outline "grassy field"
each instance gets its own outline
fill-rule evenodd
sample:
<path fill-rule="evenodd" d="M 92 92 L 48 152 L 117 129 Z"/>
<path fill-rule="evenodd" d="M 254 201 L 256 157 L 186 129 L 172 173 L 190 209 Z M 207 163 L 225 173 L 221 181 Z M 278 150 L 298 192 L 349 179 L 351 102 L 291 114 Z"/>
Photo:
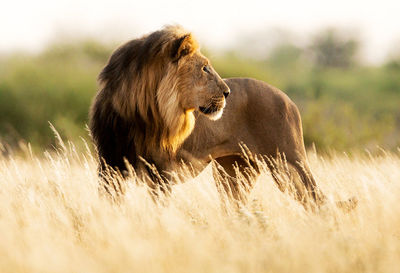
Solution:
<path fill-rule="evenodd" d="M 130 183 L 124 200 L 117 205 L 98 195 L 98 185 L 95 160 L 90 152 L 76 152 L 70 143 L 57 151 L 33 154 L 26 147 L 26 153 L 0 158 L 0 272 L 53 272 L 236 272 L 400 272 L 400 154 L 382 152 L 373 156 L 365 153 L 350 156 L 332 153 L 326 156 L 320 156 L 315 152 L 309 152 L 309 159 L 313 172 L 323 191 L 333 200 L 340 200 L 355 196 L 359 199 L 358 208 L 349 213 L 341 212 L 330 201 L 317 213 L 308 212 L 288 195 L 279 191 L 268 173 L 262 174 L 251 194 L 249 204 L 239 210 L 232 207 L 223 208 L 210 171 L 206 169 L 200 176 L 183 184 L 174 186 L 172 196 L 161 205 L 154 203 L 143 186 Z"/>

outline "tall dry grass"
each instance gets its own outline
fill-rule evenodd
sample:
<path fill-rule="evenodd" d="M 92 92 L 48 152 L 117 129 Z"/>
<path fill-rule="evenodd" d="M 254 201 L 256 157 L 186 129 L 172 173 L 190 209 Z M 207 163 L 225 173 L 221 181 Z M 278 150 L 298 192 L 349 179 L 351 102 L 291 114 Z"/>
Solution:
<path fill-rule="evenodd" d="M 199 177 L 184 184 L 174 186 L 172 196 L 162 204 L 155 204 L 143 186 L 130 183 L 124 200 L 119 204 L 113 204 L 98 195 L 98 184 L 95 161 L 90 152 L 78 153 L 70 143 L 54 152 L 47 152 L 42 155 L 33 155 L 28 149 L 25 155 L 17 155 L 0 158 L 0 272 L 175 272 L 353 272 L 400 272 L 400 153 L 383 153 L 377 156 L 371 156 L 366 153 L 351 157 L 339 153 L 324 157 L 311 152 L 309 158 L 313 172 L 323 191 L 333 200 L 345 199 L 351 196 L 357 196 L 359 200 L 357 209 L 349 213 L 344 213 L 336 208 L 332 202 L 327 204 L 317 213 L 308 212 L 288 195 L 279 191 L 268 173 L 263 173 L 258 180 L 246 207 L 239 209 L 222 207 L 210 170 L 206 169 Z"/>

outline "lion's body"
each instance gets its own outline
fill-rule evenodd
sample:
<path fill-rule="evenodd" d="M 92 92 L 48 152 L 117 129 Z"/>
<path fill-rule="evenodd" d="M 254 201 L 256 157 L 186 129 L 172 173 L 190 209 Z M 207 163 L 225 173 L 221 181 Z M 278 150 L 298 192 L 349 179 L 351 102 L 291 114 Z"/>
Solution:
<path fill-rule="evenodd" d="M 222 80 L 200 52 L 192 36 L 178 27 L 169 27 L 141 38 L 130 41 L 116 50 L 100 75 L 101 89 L 93 102 L 90 118 L 90 126 L 93 138 L 98 148 L 101 174 L 105 178 L 108 166 L 124 175 L 128 164 L 132 165 L 137 173 L 143 177 L 151 176 L 153 185 L 168 183 L 168 173 L 177 170 L 181 162 L 191 164 L 197 173 L 212 159 L 216 159 L 230 176 L 235 176 L 233 164 L 238 163 L 243 170 L 249 162 L 243 161 L 241 144 L 245 144 L 252 154 L 273 159 L 280 153 L 284 154 L 288 162 L 300 176 L 303 189 L 298 188 L 298 199 L 304 200 L 310 197 L 315 201 L 322 201 L 324 197 L 318 190 L 309 170 L 303 140 L 301 122 L 297 107 L 283 92 L 263 82 L 251 79 L 239 78 Z M 158 174 L 154 175 L 153 166 Z"/>
<path fill-rule="evenodd" d="M 235 171 L 232 165 L 236 163 L 245 168 L 248 164 L 242 158 L 243 149 L 242 144 L 246 146 L 252 154 L 263 158 L 274 159 L 283 154 L 289 166 L 300 175 L 303 184 L 318 201 L 322 201 L 323 197 L 322 193 L 315 194 L 316 190 L 316 184 L 308 166 L 304 144 L 300 114 L 296 106 L 285 93 L 274 87 L 258 80 L 247 78 L 224 79 L 232 92 L 227 99 L 227 104 L 220 119 L 213 121 L 201 115 L 197 116 L 195 128 L 178 152 L 182 157 L 178 158 L 190 163 L 194 160 L 207 163 L 212 159 L 216 160 L 230 176 L 235 176 Z M 297 197 L 304 200 L 304 193 Z"/>
<path fill-rule="evenodd" d="M 192 133 L 184 143 L 181 150 L 188 151 L 196 158 L 205 160 L 210 157 L 217 158 L 235 154 L 240 155 L 242 151 L 240 147 L 239 143 L 243 143 L 255 154 L 275 156 L 277 152 L 284 152 L 287 157 L 304 162 L 305 156 L 305 152 L 302 137 L 302 132 L 300 116 L 296 106 L 283 92 L 261 81 L 245 78 L 233 78 L 224 80 L 230 88 L 231 93 L 227 100 L 227 104 L 221 118 L 215 121 L 210 120 L 203 116 L 198 116 L 196 120 L 196 124 Z M 298 154 L 303 155 L 303 158 L 299 158 Z"/>

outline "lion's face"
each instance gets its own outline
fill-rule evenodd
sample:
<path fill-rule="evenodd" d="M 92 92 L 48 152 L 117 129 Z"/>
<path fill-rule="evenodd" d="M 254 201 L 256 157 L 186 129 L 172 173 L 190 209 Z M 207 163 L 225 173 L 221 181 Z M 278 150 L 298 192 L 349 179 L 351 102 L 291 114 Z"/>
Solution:
<path fill-rule="evenodd" d="M 216 72 L 211 65 L 208 59 L 202 55 L 198 50 L 193 55 L 184 57 L 178 65 L 178 74 L 180 78 L 177 89 L 178 89 L 181 106 L 185 111 L 198 111 L 213 120 L 219 119 L 222 115 L 226 102 L 225 98 L 228 96 L 230 91 L 227 85 Z"/>

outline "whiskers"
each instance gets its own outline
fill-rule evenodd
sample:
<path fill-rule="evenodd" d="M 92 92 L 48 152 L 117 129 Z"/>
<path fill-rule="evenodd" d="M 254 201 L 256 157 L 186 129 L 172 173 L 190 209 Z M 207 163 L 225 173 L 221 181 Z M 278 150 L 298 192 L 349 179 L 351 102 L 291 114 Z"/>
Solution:
<path fill-rule="evenodd" d="M 217 120 L 218 119 L 222 116 L 223 110 L 226 104 L 226 102 L 224 98 L 221 99 L 220 97 L 212 97 L 205 106 L 199 107 L 199 110 L 209 118 L 213 120 Z"/>
<path fill-rule="evenodd" d="M 224 98 L 221 99 L 220 97 L 212 97 L 205 106 L 200 107 L 200 111 L 204 113 L 205 114 L 210 114 L 221 110 L 225 107 L 226 103 Z"/>

